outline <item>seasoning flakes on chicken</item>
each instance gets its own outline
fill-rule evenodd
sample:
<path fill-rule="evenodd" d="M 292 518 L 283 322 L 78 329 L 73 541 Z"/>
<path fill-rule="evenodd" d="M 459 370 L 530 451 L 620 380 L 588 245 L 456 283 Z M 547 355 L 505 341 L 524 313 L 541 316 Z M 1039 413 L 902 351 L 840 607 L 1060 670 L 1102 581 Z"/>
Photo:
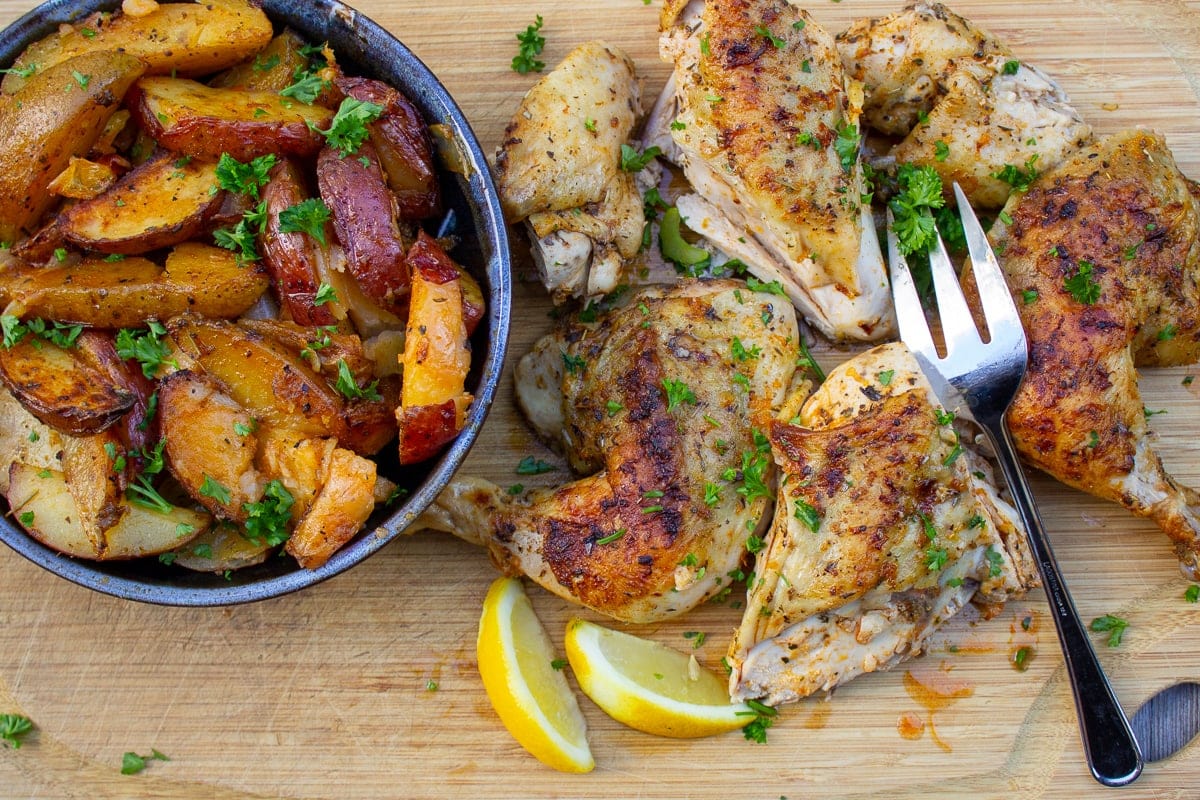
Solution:
<path fill-rule="evenodd" d="M 837 39 L 847 71 L 865 83 L 864 118 L 880 132 L 906 137 L 889 154 L 895 162 L 928 165 L 936 169 L 947 187 L 958 181 L 974 207 L 995 209 L 1003 206 L 1014 186 L 1024 188 L 1040 171 L 1051 168 L 1091 141 L 1092 132 L 1057 83 L 1038 69 L 1020 61 L 995 37 L 941 5 L 918 2 L 887 18 L 859 20 Z"/>
<path fill-rule="evenodd" d="M 840 365 L 800 409 L 797 420 L 772 423 L 770 437 L 780 476 L 772 533 L 757 561 L 744 619 L 729 649 L 733 700 L 758 699 L 771 705 L 794 701 L 865 673 L 888 668 L 920 652 L 931 633 L 970 602 L 992 608 L 1038 584 L 1035 570 L 1017 515 L 989 483 L 990 468 L 966 446 L 907 347 L 899 343 L 879 346 Z"/>
<path fill-rule="evenodd" d="M 579 46 L 527 92 L 508 128 L 496 159 L 496 178 L 505 217 L 511 224 L 525 219 L 542 279 L 557 303 L 572 297 L 590 297 L 610 292 L 623 281 L 628 261 L 640 251 L 644 221 L 641 195 L 633 173 L 621 169 L 621 147 L 629 142 L 641 112 L 640 90 L 632 61 L 617 48 L 595 40 Z"/>
<path fill-rule="evenodd" d="M 555 488 L 534 489 L 517 498 L 483 479 L 456 478 L 420 522 L 487 547 L 501 571 L 526 575 L 554 593 L 623 621 L 645 623 L 681 614 L 717 593 L 744 556 L 747 537 L 757 531 L 771 500 L 771 458 L 764 431 L 786 394 L 794 374 L 799 342 L 794 310 L 782 297 L 749 291 L 742 282 L 718 280 L 643 290 L 592 325 L 576 321 L 540 341 L 516 368 L 518 400 L 541 434 L 557 440 L 582 478 Z"/>
<path fill-rule="evenodd" d="M 663 5 L 659 53 L 675 70 L 648 121 L 643 141 L 660 146 L 668 159 L 681 166 L 694 191 L 675 200 L 688 226 L 765 281 L 780 281 L 795 304 L 824 334 L 837 339 L 874 340 L 892 333 L 893 321 L 883 261 L 865 194 L 859 152 L 857 84 L 848 84 L 832 37 L 796 6 L 779 0 L 680 0 Z"/>
<path fill-rule="evenodd" d="M 1008 414 L 1009 427 L 1023 458 L 1066 484 L 1119 503 L 1139 515 L 1153 519 L 1174 542 L 1184 570 L 1194 578 L 1200 575 L 1200 495 L 1171 478 L 1154 452 L 1147 411 L 1139 393 L 1136 367 L 1193 364 L 1200 356 L 1200 189 L 1180 173 L 1162 137 L 1139 129 L 1109 136 L 1042 177 L 1023 195 L 1015 195 L 1005 207 L 1012 224 L 998 223 L 991 233 L 1030 341 L 1030 361 L 1024 382 Z"/>

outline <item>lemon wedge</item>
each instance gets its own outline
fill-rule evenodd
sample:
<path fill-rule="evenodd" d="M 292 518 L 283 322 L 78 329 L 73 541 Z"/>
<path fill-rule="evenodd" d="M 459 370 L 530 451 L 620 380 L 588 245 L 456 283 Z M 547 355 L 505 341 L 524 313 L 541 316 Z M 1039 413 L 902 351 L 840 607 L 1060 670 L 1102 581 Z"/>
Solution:
<path fill-rule="evenodd" d="M 590 772 L 595 765 L 586 737 L 586 723 L 574 695 L 563 674 L 551 665 L 555 657 L 552 645 L 519 580 L 512 578 L 498 578 L 491 586 L 484 601 L 477 641 L 478 664 L 487 695 L 506 728 L 523 747 L 540 761 L 560 771 L 577 773 Z"/>
<path fill-rule="evenodd" d="M 756 718 L 755 712 L 748 705 L 731 703 L 725 681 L 712 672 L 701 667 L 694 658 L 655 642 L 605 628 L 581 619 L 572 619 L 567 626 L 565 646 L 570 665 L 584 693 L 612 717 L 625 725 L 648 733 L 675 738 L 696 738 L 727 732 L 743 727 Z"/>

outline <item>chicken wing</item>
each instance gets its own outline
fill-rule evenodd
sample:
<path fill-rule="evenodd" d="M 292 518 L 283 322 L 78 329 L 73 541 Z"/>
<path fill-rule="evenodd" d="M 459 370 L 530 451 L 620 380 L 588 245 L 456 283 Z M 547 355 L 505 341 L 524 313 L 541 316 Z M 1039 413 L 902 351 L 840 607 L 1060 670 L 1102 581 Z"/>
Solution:
<path fill-rule="evenodd" d="M 736 281 L 688 281 L 675 288 L 648 288 L 594 324 L 572 323 L 539 343 L 520 363 L 515 374 L 519 401 L 539 430 L 556 438 L 575 468 L 590 475 L 565 485 L 513 497 L 487 481 L 457 477 L 420 522 L 486 546 L 497 566 L 508 574 L 526 574 L 552 592 L 623 621 L 648 622 L 683 613 L 716 593 L 745 555 L 747 536 L 756 532 L 771 499 L 771 459 L 763 430 L 785 395 L 794 372 L 799 340 L 793 307 L 777 295 L 752 292 Z"/>
<path fill-rule="evenodd" d="M 1185 573 L 1200 575 L 1200 496 L 1173 480 L 1153 451 L 1146 411 L 1138 391 L 1136 365 L 1188 364 L 1200 359 L 1200 189 L 1180 173 L 1162 137 L 1145 131 L 1128 131 L 1105 138 L 1038 179 L 1025 195 L 1013 195 L 1005 209 L 1012 223 L 999 222 L 991 232 L 1030 341 L 1030 361 L 1024 382 L 1008 414 L 1008 424 L 1022 456 L 1066 484 L 1121 504 L 1137 514 L 1151 518 L 1173 539 Z M 967 276 L 968 293 L 976 290 Z"/>
<path fill-rule="evenodd" d="M 880 346 L 840 365 L 816 393 L 806 400 L 794 423 L 773 422 L 770 437 L 780 476 L 772 533 L 758 559 L 745 615 L 730 647 L 731 693 L 735 700 L 758 698 L 770 704 L 794 701 L 871 671 L 885 669 L 920 652 L 931 633 L 970 602 L 993 607 L 1037 584 L 1036 572 L 1014 510 L 999 498 L 988 479 L 990 467 L 966 448 L 910 352 L 901 343 Z"/>
<path fill-rule="evenodd" d="M 754 275 L 768 281 L 780 281 L 801 312 L 830 337 L 869 340 L 890 334 L 893 324 L 885 274 L 869 206 L 861 202 L 865 190 L 859 160 L 858 103 L 846 80 L 832 37 L 796 6 L 769 0 L 694 0 L 665 4 L 661 20 L 660 55 L 674 64 L 673 74 L 648 121 L 644 141 L 661 146 L 669 160 L 680 165 L 695 191 L 675 201 L 688 225 L 727 254 L 743 261 Z"/>
<path fill-rule="evenodd" d="M 640 90 L 632 61 L 616 47 L 597 41 L 582 44 L 528 91 L 507 129 L 496 159 L 496 178 L 505 217 L 511 223 L 527 220 L 535 258 L 546 286 L 556 300 L 605 294 L 621 283 L 627 262 L 638 253 L 644 225 L 641 196 L 632 173 L 621 170 L 621 146 L 629 143 L 636 121 L 641 116 Z"/>

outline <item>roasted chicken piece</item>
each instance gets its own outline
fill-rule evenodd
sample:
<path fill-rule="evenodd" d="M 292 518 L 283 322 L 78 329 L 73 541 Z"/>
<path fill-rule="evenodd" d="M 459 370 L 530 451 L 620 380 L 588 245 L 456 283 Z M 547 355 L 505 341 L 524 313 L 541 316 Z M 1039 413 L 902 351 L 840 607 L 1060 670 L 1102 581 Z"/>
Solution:
<path fill-rule="evenodd" d="M 525 220 L 532 240 L 533 252 L 544 282 L 556 302 L 608 293 L 621 283 L 629 260 L 639 252 L 644 222 L 641 195 L 632 172 L 621 169 L 622 145 L 628 145 L 641 110 L 640 89 L 632 61 L 616 47 L 597 41 L 582 44 L 527 92 L 507 129 L 495 161 L 496 178 L 505 217 L 510 224 Z"/>
<path fill-rule="evenodd" d="M 1005 208 L 1012 224 L 997 223 L 991 234 L 1030 341 L 1030 361 L 1024 382 L 1008 414 L 1009 427 L 1023 457 L 1068 485 L 1120 503 L 1135 513 L 1152 519 L 1173 539 L 1184 570 L 1193 577 L 1200 575 L 1200 495 L 1172 479 L 1153 450 L 1147 412 L 1138 391 L 1136 366 L 1192 364 L 1200 354 L 1200 188 L 1179 172 L 1162 137 L 1136 129 L 1109 136 L 1038 179 L 1025 195 L 1014 195 Z M 975 289 L 968 275 L 968 293 Z"/>
<path fill-rule="evenodd" d="M 838 339 L 875 340 L 892 332 L 893 320 L 884 267 L 868 203 L 861 203 L 864 187 L 858 155 L 859 94 L 847 81 L 833 39 L 797 6 L 760 0 L 696 0 L 664 4 L 661 21 L 660 55 L 675 68 L 648 122 L 644 142 L 661 146 L 669 159 L 681 167 L 695 191 L 675 201 L 688 226 L 765 281 L 780 281 L 799 310 L 825 334 Z"/>
<path fill-rule="evenodd" d="M 886 18 L 861 20 L 837 38 L 847 71 L 865 82 L 864 118 L 879 131 L 906 137 L 890 151 L 892 161 L 933 166 L 947 187 L 957 180 L 975 208 L 1001 208 L 1015 185 L 1025 185 L 1041 170 L 1050 169 L 1092 140 L 1091 128 L 1071 105 L 1064 91 L 1041 71 L 1016 59 L 995 37 L 939 4 L 918 3 Z"/>
<path fill-rule="evenodd" d="M 574 468 L 588 476 L 555 488 L 535 489 L 518 498 L 482 479 L 456 478 L 420 522 L 488 547 L 494 562 L 507 574 L 525 574 L 558 595 L 623 621 L 645 623 L 683 613 L 718 592 L 745 555 L 747 537 L 755 533 L 771 500 L 771 457 L 763 431 L 784 397 L 795 370 L 798 336 L 794 311 L 782 297 L 749 291 L 743 283 L 722 280 L 643 290 L 595 324 L 573 323 L 540 341 L 516 370 L 518 399 L 539 432 L 561 444 Z"/>
<path fill-rule="evenodd" d="M 816 393 L 803 402 L 796 421 L 772 423 L 770 438 L 780 477 L 772 532 L 758 559 L 743 621 L 730 647 L 731 693 L 735 700 L 758 698 L 769 704 L 788 702 L 831 688 L 862 673 L 885 669 L 920 652 L 930 634 L 969 602 L 992 608 L 1036 584 L 1036 571 L 1014 510 L 999 498 L 989 479 L 991 468 L 968 449 L 906 346 L 897 343 L 880 346 L 840 365 Z"/>

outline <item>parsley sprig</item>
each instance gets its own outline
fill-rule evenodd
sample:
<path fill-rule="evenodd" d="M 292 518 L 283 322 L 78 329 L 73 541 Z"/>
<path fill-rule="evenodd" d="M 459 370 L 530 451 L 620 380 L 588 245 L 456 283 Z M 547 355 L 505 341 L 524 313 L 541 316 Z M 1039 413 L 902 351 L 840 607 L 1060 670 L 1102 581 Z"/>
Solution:
<path fill-rule="evenodd" d="M 518 42 L 518 54 L 512 59 L 511 68 L 520 74 L 526 74 L 532 71 L 540 72 L 545 66 L 544 62 L 535 58 L 543 52 L 546 41 L 539 33 L 543 25 L 543 19 L 541 15 L 536 15 L 535 22 L 524 30 L 516 35 Z"/>
<path fill-rule="evenodd" d="M 1109 634 L 1107 641 L 1108 647 L 1118 647 L 1122 642 L 1123 635 L 1129 623 L 1126 619 L 1107 614 L 1093 619 L 1090 624 L 1090 630 L 1094 632 L 1105 632 Z"/>
<path fill-rule="evenodd" d="M 16 714 L 1 714 L 0 719 L 0 739 L 13 749 L 19 749 L 22 743 L 21 739 L 33 729 L 33 723 L 28 717 Z"/>
<path fill-rule="evenodd" d="M 309 123 L 311 129 L 324 136 L 328 145 L 337 149 L 343 157 L 354 154 L 370 134 L 367 125 L 380 117 L 384 109 L 380 105 L 346 96 L 332 120 L 328 130 L 322 130 Z"/>
<path fill-rule="evenodd" d="M 64 349 L 69 349 L 73 347 L 82 331 L 82 325 L 70 325 L 56 321 L 48 322 L 40 318 L 32 318 L 22 322 L 19 317 L 12 315 L 0 315 L 0 329 L 3 335 L 2 344 L 5 349 L 10 349 L 18 344 L 31 334 Z M 41 346 L 35 339 L 34 346 Z"/>
<path fill-rule="evenodd" d="M 1080 260 L 1075 274 L 1064 279 L 1064 288 L 1076 301 L 1088 305 L 1095 304 L 1099 299 L 1101 292 L 1100 284 L 1093 279 L 1094 266 L 1090 261 Z"/>
<path fill-rule="evenodd" d="M 154 320 L 147 320 L 147 329 L 122 329 L 118 331 L 115 340 L 117 355 L 123 360 L 135 360 L 141 365 L 143 374 L 146 378 L 154 378 L 164 364 L 177 368 L 176 362 L 170 358 L 171 348 L 163 339 L 167 332 L 162 324 Z"/>
<path fill-rule="evenodd" d="M 284 233 L 293 232 L 307 233 L 323 245 L 327 244 L 325 229 L 331 214 L 330 210 L 321 198 L 310 198 L 281 211 L 279 215 L 279 230 Z"/>
<path fill-rule="evenodd" d="M 338 375 L 334 388 L 345 397 L 349 399 L 361 399 L 373 402 L 383 399 L 377 390 L 379 381 L 375 380 L 365 387 L 359 386 L 344 358 L 337 361 Z"/>
<path fill-rule="evenodd" d="M 246 503 L 243 507 L 248 514 L 245 524 L 245 538 L 256 545 L 263 541 L 270 546 L 276 546 L 286 541 L 289 537 L 288 524 L 291 518 L 290 510 L 294 503 L 294 498 L 282 483 L 277 479 L 266 484 L 262 500 L 254 503 Z"/>

